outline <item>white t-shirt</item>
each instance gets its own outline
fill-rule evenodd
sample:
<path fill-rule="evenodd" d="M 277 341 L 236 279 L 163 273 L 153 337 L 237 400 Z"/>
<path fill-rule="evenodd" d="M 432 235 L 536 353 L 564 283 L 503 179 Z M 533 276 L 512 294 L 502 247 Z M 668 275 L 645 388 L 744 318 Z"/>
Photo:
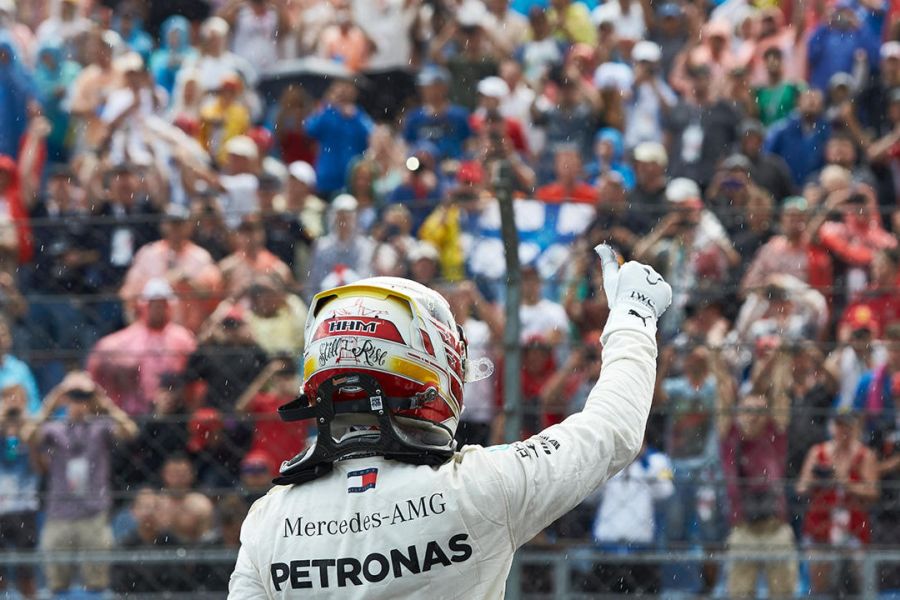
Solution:
<path fill-rule="evenodd" d="M 234 229 L 240 224 L 242 218 L 248 214 L 258 212 L 258 200 L 257 196 L 258 180 L 255 175 L 245 173 L 236 175 L 222 175 L 219 179 L 226 192 L 219 198 L 225 221 L 229 228 Z"/>
<path fill-rule="evenodd" d="M 565 335 L 569 325 L 568 318 L 563 307 L 558 303 L 542 298 L 536 305 L 520 305 L 521 337 L 523 341 L 534 336 L 547 337 L 558 331 Z"/>
<path fill-rule="evenodd" d="M 237 13 L 233 39 L 233 52 L 247 60 L 259 74 L 274 66 L 280 57 L 278 52 L 279 46 L 277 33 L 278 25 L 278 12 L 270 7 L 263 15 L 258 15 L 249 7 L 244 7 Z"/>
<path fill-rule="evenodd" d="M 611 479 L 603 489 L 601 502 L 593 528 L 594 539 L 600 543 L 623 542 L 652 543 L 654 537 L 655 522 L 654 515 L 654 502 L 668 498 L 674 491 L 671 462 L 665 454 L 652 452 L 638 459 Z"/>
<path fill-rule="evenodd" d="M 416 16 L 416 6 L 406 0 L 353 0 L 352 11 L 354 21 L 374 43 L 376 47 L 368 62 L 368 69 L 374 71 L 383 71 L 409 68 L 413 50 L 410 31 Z"/>
<path fill-rule="evenodd" d="M 638 0 L 630 0 L 630 7 L 627 15 L 623 14 L 619 0 L 609 0 L 592 10 L 592 22 L 597 23 L 603 21 L 611 21 L 614 25 L 616 33 L 619 37 L 635 40 L 642 40 L 646 34 L 646 25 L 641 4 Z"/>

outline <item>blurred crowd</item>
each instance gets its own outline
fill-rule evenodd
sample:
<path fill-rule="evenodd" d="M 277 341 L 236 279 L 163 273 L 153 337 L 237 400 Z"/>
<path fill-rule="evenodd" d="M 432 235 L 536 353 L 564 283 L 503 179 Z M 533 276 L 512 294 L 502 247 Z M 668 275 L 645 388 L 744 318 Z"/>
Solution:
<path fill-rule="evenodd" d="M 593 246 L 607 240 L 625 257 L 650 263 L 674 286 L 674 303 L 661 321 L 659 373 L 643 454 L 594 497 L 540 535 L 534 544 L 586 544 L 615 556 L 659 549 L 844 551 L 847 561 L 735 561 L 724 574 L 715 565 L 585 564 L 576 583 L 585 592 L 689 590 L 752 598 L 762 577 L 771 596 L 859 592 L 862 548 L 898 548 L 900 505 L 900 3 L 890 0 L 210 0 L 0 0 L 0 545 L 5 549 L 234 548 L 248 505 L 266 491 L 281 462 L 303 449 L 315 432 L 280 423 L 274 410 L 299 390 L 307 302 L 321 290 L 375 275 L 407 276 L 445 293 L 468 338 L 470 357 L 490 356 L 502 372 L 505 288 L 498 201 L 511 196 L 521 237 L 523 437 L 578 411 L 602 368 L 599 335 L 608 311 Z M 40 589 L 130 592 L 225 590 L 230 565 L 51 564 L 0 574 L 0 583 L 32 599 Z M 503 440 L 502 377 L 467 385 L 459 442 L 488 444 Z M 881 590 L 900 589 L 900 566 L 884 565 L 877 575 Z"/>

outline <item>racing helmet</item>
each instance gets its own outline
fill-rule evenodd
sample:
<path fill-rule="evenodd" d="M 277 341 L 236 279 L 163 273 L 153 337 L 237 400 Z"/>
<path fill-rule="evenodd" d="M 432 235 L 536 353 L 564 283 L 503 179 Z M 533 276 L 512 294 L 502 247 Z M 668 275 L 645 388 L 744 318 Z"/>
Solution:
<path fill-rule="evenodd" d="M 455 320 L 447 300 L 436 291 L 404 278 L 375 277 L 321 292 L 313 298 L 307 316 L 303 362 L 303 383 L 300 398 L 278 409 L 283 420 L 315 419 L 318 432 L 315 445 L 282 464 L 276 483 L 302 483 L 330 471 L 332 462 L 350 455 L 376 454 L 409 463 L 439 465 L 451 457 L 456 448 L 454 437 L 463 406 L 463 384 L 488 377 L 494 368 L 487 359 L 468 361 L 465 334 Z"/>

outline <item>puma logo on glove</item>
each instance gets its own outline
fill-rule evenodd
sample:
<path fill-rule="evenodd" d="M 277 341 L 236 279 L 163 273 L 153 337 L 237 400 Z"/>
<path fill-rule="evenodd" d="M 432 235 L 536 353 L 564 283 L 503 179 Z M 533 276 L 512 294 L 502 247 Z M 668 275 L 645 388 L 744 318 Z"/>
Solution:
<path fill-rule="evenodd" d="M 652 267 L 634 261 L 626 262 L 620 269 L 614 249 L 606 244 L 600 244 L 594 248 L 602 262 L 603 285 L 611 312 L 639 318 L 646 328 L 654 326 L 656 321 L 665 311 L 671 303 L 672 297 L 671 287 Z M 644 314 L 647 309 L 651 310 L 649 315 Z"/>
<path fill-rule="evenodd" d="M 647 323 L 646 322 L 650 317 L 650 315 L 646 316 L 641 315 L 633 309 L 629 309 L 628 314 L 634 316 L 642 320 L 644 326 L 646 327 Z"/>

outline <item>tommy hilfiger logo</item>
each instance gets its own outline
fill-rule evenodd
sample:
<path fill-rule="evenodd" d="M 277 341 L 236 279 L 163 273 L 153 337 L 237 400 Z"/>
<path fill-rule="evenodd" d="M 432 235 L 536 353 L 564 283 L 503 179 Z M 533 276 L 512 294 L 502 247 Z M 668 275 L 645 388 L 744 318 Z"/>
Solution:
<path fill-rule="evenodd" d="M 369 468 L 361 470 L 349 472 L 347 475 L 348 479 L 348 493 L 360 493 L 376 487 L 378 468 Z"/>

